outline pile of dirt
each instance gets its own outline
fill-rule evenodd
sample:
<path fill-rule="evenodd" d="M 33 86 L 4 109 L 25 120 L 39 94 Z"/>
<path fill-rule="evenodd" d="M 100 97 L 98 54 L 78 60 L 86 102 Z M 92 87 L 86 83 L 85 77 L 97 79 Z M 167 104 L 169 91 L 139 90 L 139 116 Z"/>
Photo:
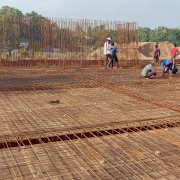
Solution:
<path fill-rule="evenodd" d="M 170 58 L 171 56 L 171 49 L 173 48 L 173 44 L 167 41 L 165 42 L 139 42 L 139 46 L 137 44 L 128 44 L 127 49 L 125 45 L 121 46 L 117 45 L 119 44 L 114 44 L 116 45 L 118 49 L 117 51 L 117 55 L 119 59 L 133 59 L 139 57 L 139 59 L 144 60 L 153 60 L 154 58 L 155 45 L 158 45 L 159 48 L 161 53 L 160 58 L 161 59 Z M 103 51 L 103 47 L 101 47 L 93 51 L 89 54 L 87 56 L 85 59 L 104 59 Z M 137 50 L 138 48 L 138 46 L 139 48 L 139 54 Z M 180 47 L 177 48 L 180 50 Z"/>
<path fill-rule="evenodd" d="M 161 53 L 160 59 L 168 58 L 171 57 L 171 48 L 173 48 L 173 44 L 167 41 L 165 42 L 158 42 L 160 43 L 152 42 L 139 42 L 139 58 L 144 60 L 149 59 L 147 60 L 152 59 L 153 59 L 155 49 L 155 45 L 158 45 L 159 49 L 160 49 Z"/>

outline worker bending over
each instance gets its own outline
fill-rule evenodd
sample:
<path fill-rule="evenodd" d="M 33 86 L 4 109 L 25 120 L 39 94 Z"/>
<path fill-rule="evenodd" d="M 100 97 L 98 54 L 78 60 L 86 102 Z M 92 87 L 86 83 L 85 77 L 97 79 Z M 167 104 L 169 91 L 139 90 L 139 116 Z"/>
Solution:
<path fill-rule="evenodd" d="M 165 73 L 169 73 L 169 77 L 171 80 L 172 72 L 173 64 L 173 60 L 169 58 L 170 59 L 165 59 L 161 62 L 162 70 L 162 76 L 163 78 Z"/>

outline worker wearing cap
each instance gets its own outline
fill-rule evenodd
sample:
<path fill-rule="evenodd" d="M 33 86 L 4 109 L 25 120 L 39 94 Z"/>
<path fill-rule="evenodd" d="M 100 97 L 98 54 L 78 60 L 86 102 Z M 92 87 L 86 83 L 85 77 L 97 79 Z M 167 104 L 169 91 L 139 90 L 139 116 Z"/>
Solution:
<path fill-rule="evenodd" d="M 105 67 L 106 68 L 107 68 L 108 62 L 108 57 L 111 61 L 112 56 L 111 58 L 111 38 L 108 37 L 106 42 L 104 44 L 104 55 L 106 56 Z"/>
<path fill-rule="evenodd" d="M 155 76 L 156 76 L 156 72 L 154 68 L 153 69 L 154 63 L 154 61 L 151 61 L 150 64 L 146 65 L 142 71 L 142 75 L 141 73 L 142 77 L 147 78 L 149 78 L 154 75 Z"/>

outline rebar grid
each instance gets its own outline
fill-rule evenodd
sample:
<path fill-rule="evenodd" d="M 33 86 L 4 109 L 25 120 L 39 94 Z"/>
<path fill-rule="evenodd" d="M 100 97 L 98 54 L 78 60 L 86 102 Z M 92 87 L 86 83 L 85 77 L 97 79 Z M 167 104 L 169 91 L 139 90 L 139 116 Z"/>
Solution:
<path fill-rule="evenodd" d="M 82 126 L 90 126 L 94 127 L 102 122 L 108 124 L 115 123 L 139 121 L 142 120 L 170 118 L 179 118 L 179 113 L 172 111 L 165 111 L 165 109 L 161 107 L 157 108 L 150 104 L 135 100 L 130 97 L 126 96 L 120 96 L 119 95 L 117 99 L 117 94 L 102 88 L 85 88 L 63 89 L 59 90 L 57 89 L 33 91 L 20 91 L 4 92 L 0 94 L 1 100 L 1 116 L 2 130 L 1 135 L 7 135 L 20 134 L 23 132 L 37 132 L 44 130 L 49 130 L 53 131 L 56 127 L 63 128 L 78 128 Z M 60 104 L 50 104 L 48 101 L 52 99 L 60 99 Z"/>
<path fill-rule="evenodd" d="M 137 99 L 141 101 L 148 102 L 155 105 L 156 106 L 162 107 L 173 110 L 174 111 L 180 112 L 179 108 L 177 107 L 180 105 L 179 92 L 179 78 L 180 76 L 178 74 L 173 76 L 173 80 L 171 82 L 169 79 L 167 74 L 165 79 L 163 79 L 160 77 L 162 73 L 161 71 L 161 67 L 156 67 L 156 70 L 159 77 L 156 77 L 152 79 L 154 80 L 149 80 L 142 78 L 140 78 L 140 70 L 136 69 L 128 69 L 117 73 L 117 71 L 116 70 L 107 72 L 107 75 L 104 76 L 104 85 L 113 91 L 117 92 L 121 94 L 125 94 L 130 97 Z"/>
<path fill-rule="evenodd" d="M 136 67 L 140 65 L 138 58 L 138 44 L 137 23 L 127 23 L 107 21 L 81 20 L 50 18 L 32 18 L 13 16 L 0 16 L 0 55 L 2 59 L 0 63 L 0 101 L 1 105 L 0 112 L 0 179 L 68 179 L 91 179 L 138 180 L 145 179 L 171 180 L 180 179 L 179 173 L 180 169 L 180 153 L 179 149 L 180 141 L 180 129 L 179 90 L 179 75 L 177 74 L 172 80 L 157 78 L 153 80 L 145 80 L 139 77 L 142 71 Z M 105 63 L 103 53 L 103 44 L 109 36 L 117 47 L 117 54 L 121 68 L 104 69 Z M 15 55 L 11 54 L 11 50 L 15 48 L 21 50 Z M 52 104 L 49 100 L 60 100 L 60 104 Z M 158 76 L 161 71 L 160 67 L 156 67 Z"/>
<path fill-rule="evenodd" d="M 7 15 L 1 15 L 0 18 L 0 52 L 3 56 L 3 59 L 16 60 L 29 58 L 32 59 L 41 59 L 45 60 L 52 59 L 87 59 L 87 60 L 94 59 L 103 59 L 103 53 L 102 53 L 104 42 L 106 41 L 107 37 L 111 37 L 112 41 L 118 46 L 118 57 L 121 59 L 138 59 L 138 35 L 137 30 L 138 24 L 135 22 L 105 21 L 80 19 L 75 20 L 75 19 L 50 18 L 30 17 L 11 16 Z M 6 57 L 6 50 L 10 52 L 14 48 L 22 50 L 19 53 L 15 54 L 10 53 L 8 57 Z"/>
<path fill-rule="evenodd" d="M 171 106 L 167 106 L 165 97 L 171 97 L 176 94 L 176 91 L 171 91 L 171 96 L 168 91 L 172 89 L 172 85 L 168 79 L 154 79 L 151 83 L 147 80 L 139 79 L 140 70 L 135 68 L 123 69 L 102 69 L 102 64 L 97 61 L 98 63 L 89 67 L 76 66 L 67 68 L 59 68 L 51 63 L 45 67 L 32 66 L 22 67 L 9 66 L 3 67 L 0 73 L 0 100 L 1 104 L 0 115 L 0 175 L 0 179 L 93 179 L 167 179 L 171 180 L 175 179 L 179 179 L 179 129 L 180 123 L 179 119 L 178 100 L 179 96 L 174 100 L 173 98 L 167 99 Z M 173 85 L 179 88 L 179 76 L 173 78 Z M 60 99 L 60 104 L 49 104 L 50 99 Z M 167 89 L 163 93 L 159 93 L 163 89 Z M 154 91 L 158 93 L 157 99 Z"/>
<path fill-rule="evenodd" d="M 86 139 L 69 140 L 67 135 L 67 141 L 58 142 L 54 143 L 49 140 L 48 144 L 41 143 L 40 145 L 20 146 L 17 148 L 0 149 L 1 166 L 0 167 L 1 175 L 0 179 L 10 178 L 25 179 L 37 178 L 42 179 L 76 179 L 80 178 L 85 179 L 158 179 L 167 179 L 171 180 L 180 178 L 179 171 L 179 135 L 180 137 L 179 128 L 171 128 L 167 129 L 150 131 L 140 131 L 131 133 L 119 134 L 112 136 L 102 136 L 100 137 L 93 134 L 94 138 L 90 138 L 86 137 Z M 39 138 L 37 134 L 35 138 Z"/>

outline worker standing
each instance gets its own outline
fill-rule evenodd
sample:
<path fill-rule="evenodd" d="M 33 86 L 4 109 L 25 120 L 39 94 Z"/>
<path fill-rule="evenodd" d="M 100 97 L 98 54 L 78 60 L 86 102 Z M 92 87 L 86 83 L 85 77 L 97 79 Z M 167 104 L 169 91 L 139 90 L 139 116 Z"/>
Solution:
<path fill-rule="evenodd" d="M 111 47 L 111 38 L 108 37 L 106 42 L 104 44 L 104 55 L 106 56 L 105 63 L 105 68 L 107 68 L 108 63 L 108 59 L 112 60 L 110 59 L 112 58 L 111 55 L 111 51 L 110 53 Z"/>
<path fill-rule="evenodd" d="M 159 50 L 158 45 L 155 45 L 154 58 L 155 62 L 158 63 L 159 62 L 160 54 L 160 48 Z"/>
<path fill-rule="evenodd" d="M 110 49 L 111 55 L 111 59 L 108 64 L 107 67 L 107 68 L 110 67 L 110 64 L 113 69 L 113 62 L 115 59 L 116 63 L 118 69 L 119 67 L 117 55 L 116 52 L 117 54 L 117 49 L 115 45 L 113 44 L 115 43 L 111 43 L 111 51 Z"/>
<path fill-rule="evenodd" d="M 178 55 L 179 51 L 176 44 L 174 44 L 174 46 L 171 50 L 171 58 L 173 62 L 173 64 L 175 60 L 177 55 Z"/>

